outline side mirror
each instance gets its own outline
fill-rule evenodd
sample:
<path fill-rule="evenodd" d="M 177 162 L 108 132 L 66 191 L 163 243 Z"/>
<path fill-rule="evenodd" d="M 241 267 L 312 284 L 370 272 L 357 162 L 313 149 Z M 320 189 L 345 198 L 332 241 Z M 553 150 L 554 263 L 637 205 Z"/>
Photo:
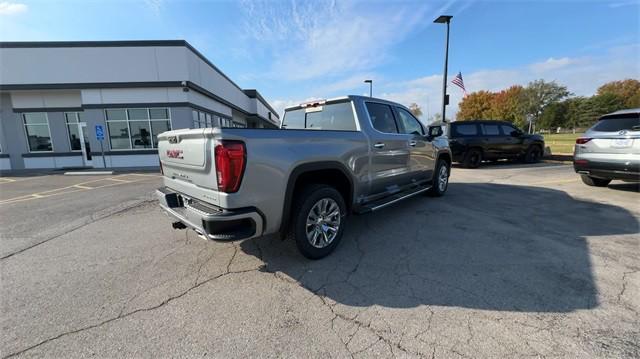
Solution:
<path fill-rule="evenodd" d="M 438 137 L 443 135 L 443 131 L 441 126 L 430 126 L 428 129 L 428 137 L 431 139 Z"/>
<path fill-rule="evenodd" d="M 518 137 L 522 136 L 522 132 L 518 131 L 519 130 L 515 130 L 511 132 L 511 136 L 514 137 Z"/>

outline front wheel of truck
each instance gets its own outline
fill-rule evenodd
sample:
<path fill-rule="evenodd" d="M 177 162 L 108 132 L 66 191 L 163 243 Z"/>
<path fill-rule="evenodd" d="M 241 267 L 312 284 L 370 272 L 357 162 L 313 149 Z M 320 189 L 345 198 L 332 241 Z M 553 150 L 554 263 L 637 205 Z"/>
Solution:
<path fill-rule="evenodd" d="M 339 192 L 331 186 L 319 184 L 314 184 L 306 187 L 296 195 L 292 213 L 292 223 L 289 235 L 295 240 L 298 250 L 306 257 L 310 259 L 320 259 L 330 254 L 337 246 L 343 234 L 346 216 L 346 206 L 344 200 Z"/>
<path fill-rule="evenodd" d="M 434 176 L 432 180 L 432 186 L 428 192 L 427 190 L 427 195 L 434 197 L 440 197 L 444 195 L 448 187 L 448 183 L 450 174 L 450 166 L 445 160 L 439 159 L 434 172 Z"/>

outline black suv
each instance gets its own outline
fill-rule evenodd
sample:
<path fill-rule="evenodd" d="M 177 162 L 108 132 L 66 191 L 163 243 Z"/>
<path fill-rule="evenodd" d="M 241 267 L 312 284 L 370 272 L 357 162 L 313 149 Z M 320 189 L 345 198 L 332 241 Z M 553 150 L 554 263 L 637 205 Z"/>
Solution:
<path fill-rule="evenodd" d="M 544 138 L 539 135 L 528 135 L 509 122 L 488 120 L 479 121 L 467 121 L 451 122 L 449 131 L 450 145 L 453 156 L 453 161 L 462 163 L 464 167 L 473 168 L 478 167 L 483 160 L 512 159 L 520 159 L 528 163 L 538 162 L 544 153 Z"/>

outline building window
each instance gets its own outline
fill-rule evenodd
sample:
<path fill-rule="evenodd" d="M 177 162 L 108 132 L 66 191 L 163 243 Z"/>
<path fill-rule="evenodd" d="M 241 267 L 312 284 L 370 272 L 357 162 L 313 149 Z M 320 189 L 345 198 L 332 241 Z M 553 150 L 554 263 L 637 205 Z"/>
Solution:
<path fill-rule="evenodd" d="M 227 121 L 231 121 L 231 120 L 212 113 L 196 110 L 192 110 L 193 128 L 206 128 L 219 127 Z M 229 126 L 222 125 L 222 127 L 227 127 Z"/>
<path fill-rule="evenodd" d="M 157 148 L 157 135 L 163 132 L 171 130 L 170 110 L 166 108 L 135 108 L 131 109 L 105 109 L 107 128 L 108 128 L 111 150 L 128 149 L 138 149 Z"/>
<path fill-rule="evenodd" d="M 25 128 L 25 131 L 30 152 L 41 152 L 52 151 L 52 147 L 50 131 L 47 114 L 43 112 L 41 113 L 26 113 L 22 114 Z"/>
<path fill-rule="evenodd" d="M 233 121 L 231 119 L 225 118 L 221 120 L 221 127 L 233 127 Z"/>
<path fill-rule="evenodd" d="M 245 128 L 247 127 L 244 123 L 238 122 L 228 118 L 221 118 L 221 127 L 224 128 Z"/>
<path fill-rule="evenodd" d="M 76 112 L 67 112 L 63 114 L 65 115 L 65 120 L 67 128 L 68 136 L 69 134 L 70 147 L 72 151 L 81 151 L 81 140 L 78 128 L 78 122 L 81 122 L 79 118 L 80 114 Z"/>

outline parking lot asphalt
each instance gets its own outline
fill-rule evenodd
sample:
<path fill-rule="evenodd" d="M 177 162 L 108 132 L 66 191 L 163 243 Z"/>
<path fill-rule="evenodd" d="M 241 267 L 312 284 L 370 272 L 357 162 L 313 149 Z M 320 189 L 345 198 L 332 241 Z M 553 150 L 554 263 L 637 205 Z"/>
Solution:
<path fill-rule="evenodd" d="M 294 244 L 271 237 L 239 242 L 205 242 L 191 231 L 172 231 L 170 222 L 153 201 L 153 190 L 160 185 L 160 177 L 148 173 L 95 177 L 46 176 L 2 179 L 0 186 L 1 257 L 0 270 L 2 331 L 0 338 L 1 357 L 202 357 L 526 357 L 640 357 L 640 195 L 638 185 L 614 182 L 607 188 L 585 187 L 570 166 L 544 163 L 535 165 L 495 164 L 473 170 L 454 168 L 448 193 L 442 198 L 416 197 L 380 211 L 350 218 L 341 244 L 329 258 L 311 262 L 298 254 Z"/>

